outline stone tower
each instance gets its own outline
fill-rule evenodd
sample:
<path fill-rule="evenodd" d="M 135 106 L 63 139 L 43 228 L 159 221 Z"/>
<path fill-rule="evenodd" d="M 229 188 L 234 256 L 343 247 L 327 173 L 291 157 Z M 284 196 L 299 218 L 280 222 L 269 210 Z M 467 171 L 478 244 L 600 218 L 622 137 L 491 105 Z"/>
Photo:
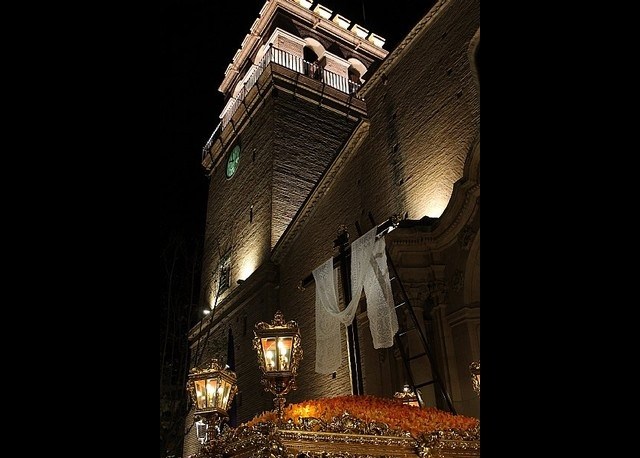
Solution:
<path fill-rule="evenodd" d="M 271 408 L 269 398 L 261 393 L 242 391 L 243 387 L 259 386 L 259 375 L 250 343 L 253 325 L 260 321 L 270 321 L 278 305 L 279 271 L 271 260 L 273 251 L 293 219 L 359 125 L 367 120 L 366 105 L 358 91 L 387 55 L 383 38 L 320 5 L 310 8 L 313 1 L 271 0 L 265 3 L 226 71 L 219 89 L 226 98 L 218 125 L 203 150 L 202 164 L 210 178 L 202 275 L 202 303 L 213 310 L 212 316 L 193 329 L 190 338 L 194 366 L 203 364 L 214 354 L 227 355 L 227 334 L 234 336 L 235 369 L 245 375 L 239 380 L 238 421 L 246 420 L 259 411 Z"/>
<path fill-rule="evenodd" d="M 238 389 L 231 421 L 237 424 L 273 407 L 272 395 L 263 391 L 255 352 L 251 345 L 255 323 L 272 320 L 276 309 L 300 325 L 304 355 L 296 378 L 298 390 L 287 395 L 288 402 L 351 394 L 353 385 L 347 332 L 340 339 L 344 364 L 333 374 L 315 374 L 315 287 L 297 287 L 320 264 L 335 254 L 336 228 L 346 225 L 353 241 L 362 228 L 364 232 L 392 215 L 408 215 L 404 224 L 385 237 L 390 256 L 435 354 L 458 413 L 479 415 L 479 400 L 470 381 L 469 363 L 479 360 L 480 313 L 480 123 L 478 51 L 479 47 L 479 0 L 438 0 L 388 56 L 383 39 L 313 1 L 267 0 L 227 70 L 219 89 L 226 97 L 219 124 L 204 148 L 202 164 L 211 177 L 202 273 L 202 305 L 213 311 L 189 333 L 193 366 L 203 366 L 212 356 L 227 359 L 238 375 Z M 363 393 L 391 397 L 406 381 L 396 348 L 374 349 L 369 326 L 366 300 L 363 296 L 356 315 Z M 194 453 L 192 429 L 184 453 Z M 437 405 L 437 398 L 422 392 L 429 405 Z M 408 343 L 411 357 L 419 352 Z"/>

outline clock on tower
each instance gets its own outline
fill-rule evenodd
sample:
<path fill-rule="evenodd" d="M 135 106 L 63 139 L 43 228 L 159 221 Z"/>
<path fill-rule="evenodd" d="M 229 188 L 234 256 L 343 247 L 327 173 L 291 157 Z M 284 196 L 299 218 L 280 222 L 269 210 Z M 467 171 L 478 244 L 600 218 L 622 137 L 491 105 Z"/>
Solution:
<path fill-rule="evenodd" d="M 235 173 L 238 167 L 240 156 L 240 151 L 241 149 L 238 143 L 230 152 L 227 160 L 226 171 L 226 177 L 231 178 Z"/>

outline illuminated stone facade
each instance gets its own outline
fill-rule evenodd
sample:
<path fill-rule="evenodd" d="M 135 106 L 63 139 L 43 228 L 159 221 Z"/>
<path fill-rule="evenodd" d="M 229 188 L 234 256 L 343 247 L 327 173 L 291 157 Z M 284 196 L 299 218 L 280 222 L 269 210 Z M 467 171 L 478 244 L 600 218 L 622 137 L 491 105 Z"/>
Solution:
<path fill-rule="evenodd" d="M 194 364 L 204 365 L 210 357 L 227 357 L 229 334 L 233 335 L 233 361 L 239 384 L 235 420 L 240 423 L 273 406 L 271 394 L 263 391 L 254 350 L 250 347 L 255 323 L 270 320 L 278 309 L 300 325 L 304 355 L 297 377 L 299 389 L 286 396 L 290 402 L 352 393 L 345 334 L 341 342 L 345 361 L 334 375 L 315 374 L 315 291 L 312 285 L 301 291 L 297 286 L 313 269 L 338 252 L 332 247 L 338 227 L 345 224 L 352 240 L 358 237 L 357 224 L 364 232 L 372 227 L 370 215 L 378 225 L 393 215 L 407 215 L 407 222 L 386 236 L 387 246 L 412 303 L 434 347 L 437 360 L 458 413 L 479 417 L 479 399 L 472 387 L 469 364 L 480 359 L 480 289 L 479 126 L 479 0 L 442 0 L 436 4 L 390 54 L 380 46 L 384 39 L 332 13 L 328 20 L 303 5 L 305 1 L 275 0 L 266 2 L 226 73 L 220 89 L 228 98 L 219 127 L 205 147 L 202 164 L 211 176 L 203 263 L 201 304 L 216 309 L 192 330 L 190 337 L 192 353 L 201 356 Z M 365 394 L 390 397 L 406 383 L 397 351 L 373 349 L 365 311 L 357 313 Z M 242 147 L 236 172 L 228 179 L 228 154 L 238 143 Z M 219 290 L 220 262 L 228 257 L 228 287 Z M 198 450 L 193 429 L 185 440 L 185 456 Z"/>

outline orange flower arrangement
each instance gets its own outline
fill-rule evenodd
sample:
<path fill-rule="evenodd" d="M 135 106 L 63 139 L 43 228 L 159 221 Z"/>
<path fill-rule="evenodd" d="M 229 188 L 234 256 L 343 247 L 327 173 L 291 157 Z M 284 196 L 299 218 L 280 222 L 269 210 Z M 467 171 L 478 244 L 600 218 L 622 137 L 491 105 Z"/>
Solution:
<path fill-rule="evenodd" d="M 347 412 L 352 416 L 367 422 L 384 422 L 392 429 L 407 431 L 415 437 L 437 431 L 454 429 L 452 430 L 466 431 L 479 427 L 479 420 L 475 418 L 461 415 L 456 415 L 431 407 L 423 409 L 403 404 L 396 400 L 376 397 L 368 396 L 343 396 L 306 401 L 286 406 L 284 410 L 284 421 L 290 420 L 297 424 L 301 418 L 310 417 L 318 418 L 329 423 L 334 417 L 338 417 Z M 277 417 L 276 411 L 268 411 L 255 417 L 246 424 L 252 426 L 264 422 L 275 422 Z"/>

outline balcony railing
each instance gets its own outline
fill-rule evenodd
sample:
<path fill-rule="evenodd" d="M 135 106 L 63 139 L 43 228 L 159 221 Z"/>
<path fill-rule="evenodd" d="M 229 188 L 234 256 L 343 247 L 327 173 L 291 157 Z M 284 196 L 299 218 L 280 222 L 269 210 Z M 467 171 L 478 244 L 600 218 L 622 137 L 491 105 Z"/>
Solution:
<path fill-rule="evenodd" d="M 228 123 L 235 113 L 238 107 L 256 83 L 264 70 L 271 62 L 273 62 L 322 82 L 340 91 L 360 99 L 357 93 L 362 84 L 350 80 L 344 77 L 323 68 L 315 63 L 311 63 L 299 57 L 274 47 L 270 47 L 258 64 L 254 64 L 248 73 L 245 82 L 240 90 L 227 104 L 220 117 L 221 121 L 215 129 L 203 149 L 203 155 L 203 161 L 217 135 Z"/>

